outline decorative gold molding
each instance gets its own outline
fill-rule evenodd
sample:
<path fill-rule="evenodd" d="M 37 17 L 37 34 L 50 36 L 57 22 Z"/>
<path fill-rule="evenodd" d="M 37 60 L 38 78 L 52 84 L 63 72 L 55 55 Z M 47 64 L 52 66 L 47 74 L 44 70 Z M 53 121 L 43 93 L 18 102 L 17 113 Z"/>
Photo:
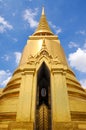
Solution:
<path fill-rule="evenodd" d="M 45 43 L 45 39 L 43 39 L 42 47 L 40 51 L 41 52 L 38 52 L 35 56 L 31 55 L 28 57 L 28 61 L 27 64 L 33 65 L 34 64 L 35 65 L 40 63 L 40 60 L 44 58 L 47 59 L 49 64 L 58 65 L 56 64 L 61 64 L 61 62 L 58 56 L 55 57 L 55 58 L 51 55 L 49 53 Z"/>

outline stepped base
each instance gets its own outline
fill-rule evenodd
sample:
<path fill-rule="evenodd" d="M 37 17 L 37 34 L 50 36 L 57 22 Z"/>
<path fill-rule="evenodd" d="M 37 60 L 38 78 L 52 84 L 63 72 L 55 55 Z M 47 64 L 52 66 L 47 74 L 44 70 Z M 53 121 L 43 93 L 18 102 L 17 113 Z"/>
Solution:
<path fill-rule="evenodd" d="M 57 123 L 59 122 L 54 122 L 53 125 L 52 130 L 86 130 L 86 121 L 78 121 L 76 122 L 61 122 Z M 34 130 L 34 123 L 30 122 L 12 122 L 10 123 L 9 124 L 9 125 L 5 123 L 0 123 L 0 130 Z"/>
<path fill-rule="evenodd" d="M 61 122 L 63 123 L 59 122 L 60 123 L 54 122 L 53 125 L 53 130 L 86 130 L 86 122 L 83 122 L 79 121 L 81 122 Z"/>
<path fill-rule="evenodd" d="M 8 129 L 9 130 L 34 130 L 33 123 L 31 122 L 13 122 L 9 124 Z"/>
<path fill-rule="evenodd" d="M 2 122 L 1 124 L 0 122 L 0 130 L 8 130 L 8 123 L 6 123 Z"/>

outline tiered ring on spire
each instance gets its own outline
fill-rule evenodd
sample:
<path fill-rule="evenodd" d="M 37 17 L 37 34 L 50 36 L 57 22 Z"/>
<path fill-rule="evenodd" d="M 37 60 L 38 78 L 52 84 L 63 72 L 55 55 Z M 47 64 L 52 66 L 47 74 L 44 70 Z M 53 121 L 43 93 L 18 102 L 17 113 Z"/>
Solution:
<path fill-rule="evenodd" d="M 37 28 L 34 34 L 32 35 L 53 35 L 53 34 L 48 24 L 45 14 L 44 7 L 42 9 L 42 14 Z"/>

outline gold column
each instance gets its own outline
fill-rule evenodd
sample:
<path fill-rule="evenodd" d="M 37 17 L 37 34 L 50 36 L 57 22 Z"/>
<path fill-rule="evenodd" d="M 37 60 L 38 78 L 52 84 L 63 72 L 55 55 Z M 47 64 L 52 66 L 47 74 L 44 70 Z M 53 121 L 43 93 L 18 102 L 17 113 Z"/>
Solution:
<path fill-rule="evenodd" d="M 36 112 L 35 114 L 36 108 L 36 96 L 37 84 L 37 73 L 35 73 L 33 78 L 33 82 L 32 95 L 32 99 L 31 112 L 31 121 L 34 121 L 35 123 L 35 116 Z"/>
<path fill-rule="evenodd" d="M 67 89 L 66 82 L 65 73 L 66 75 L 65 70 L 64 71 L 62 67 L 62 70 L 60 67 L 60 70 L 57 66 L 53 68 L 52 67 L 51 82 L 51 88 L 52 96 L 51 94 L 52 102 L 52 118 L 54 119 L 51 119 L 55 122 L 69 122 L 71 121 L 70 114 L 69 105 L 68 98 Z"/>
<path fill-rule="evenodd" d="M 32 95 L 33 91 L 32 93 L 34 75 L 34 70 L 30 69 L 22 73 L 22 78 L 20 90 L 19 103 L 18 104 L 17 119 L 18 122 L 31 122 L 32 103 L 33 102 Z"/>

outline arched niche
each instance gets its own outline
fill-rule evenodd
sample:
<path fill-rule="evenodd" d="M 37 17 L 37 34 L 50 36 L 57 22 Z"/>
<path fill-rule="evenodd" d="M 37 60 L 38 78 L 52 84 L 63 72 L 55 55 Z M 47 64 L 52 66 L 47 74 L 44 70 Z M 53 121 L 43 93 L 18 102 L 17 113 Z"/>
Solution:
<path fill-rule="evenodd" d="M 50 72 L 45 62 L 43 62 L 40 67 L 37 73 L 37 85 L 36 100 L 36 130 L 41 130 L 39 129 L 44 130 L 51 130 L 50 125 L 51 127 L 50 123 L 51 125 L 51 92 L 50 77 Z"/>

